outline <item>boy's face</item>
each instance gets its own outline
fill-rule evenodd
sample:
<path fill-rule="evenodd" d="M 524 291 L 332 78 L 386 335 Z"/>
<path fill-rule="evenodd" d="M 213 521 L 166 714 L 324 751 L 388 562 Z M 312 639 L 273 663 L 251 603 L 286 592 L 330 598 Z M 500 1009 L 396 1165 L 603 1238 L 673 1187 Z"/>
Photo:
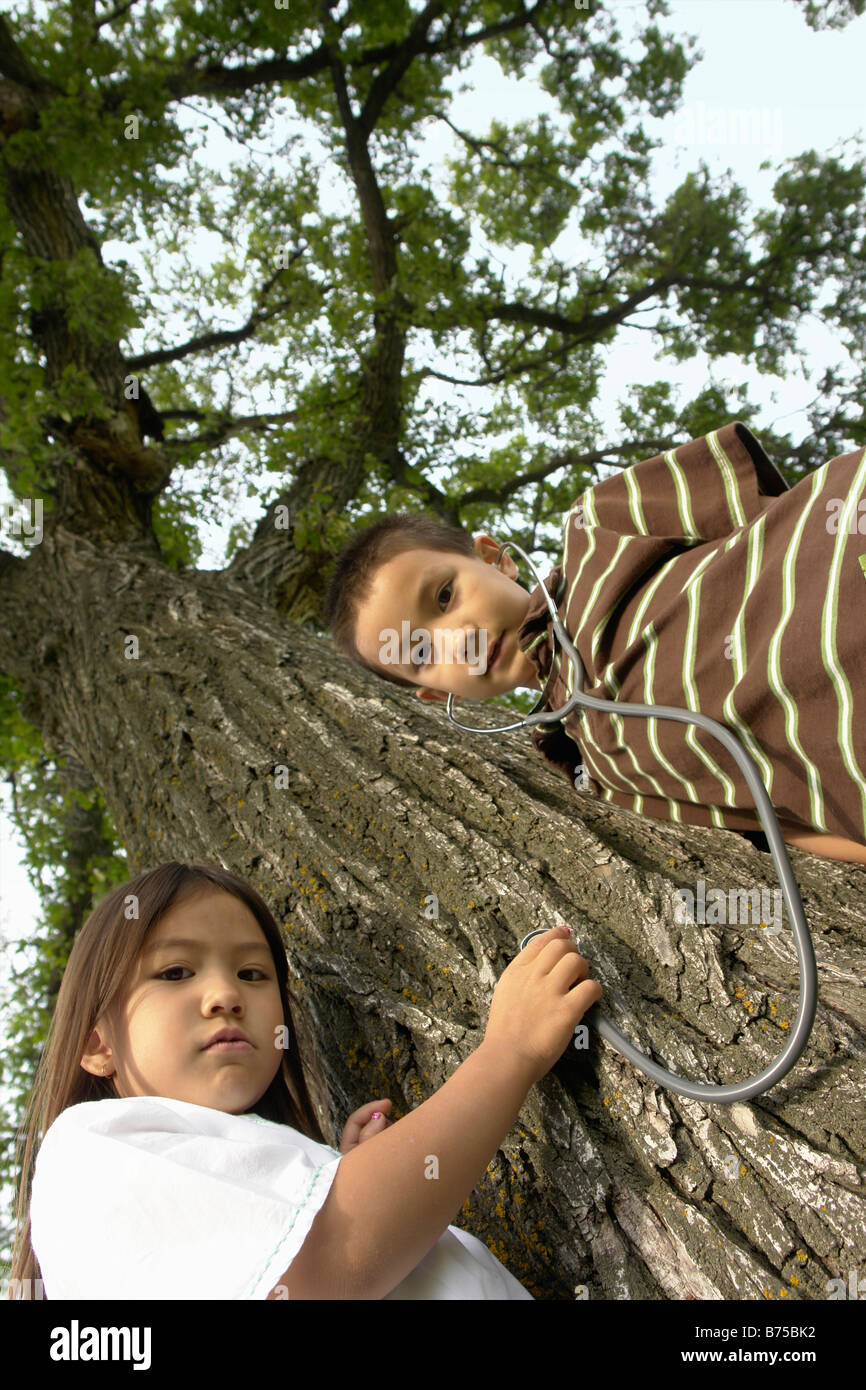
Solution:
<path fill-rule="evenodd" d="M 208 888 L 170 908 L 147 937 L 125 998 L 108 1019 L 98 1021 L 81 1064 L 88 1072 L 113 1078 L 118 1097 L 163 1096 L 235 1114 L 243 1113 L 261 1098 L 279 1069 L 282 1059 L 284 1017 L 274 961 L 262 929 L 246 904 L 227 892 Z M 251 1046 L 207 1046 L 222 1029 L 240 1029 Z"/>
<path fill-rule="evenodd" d="M 522 687 L 540 690 L 536 669 L 518 648 L 516 639 L 529 607 L 530 593 L 516 582 L 517 569 L 509 553 L 495 563 L 500 546 L 487 535 L 474 537 L 475 557 L 434 550 L 408 550 L 382 565 L 376 573 L 368 600 L 360 609 L 355 636 L 357 648 L 368 663 L 413 681 L 420 699 L 445 701 L 449 692 L 460 698 L 486 699 Z"/>

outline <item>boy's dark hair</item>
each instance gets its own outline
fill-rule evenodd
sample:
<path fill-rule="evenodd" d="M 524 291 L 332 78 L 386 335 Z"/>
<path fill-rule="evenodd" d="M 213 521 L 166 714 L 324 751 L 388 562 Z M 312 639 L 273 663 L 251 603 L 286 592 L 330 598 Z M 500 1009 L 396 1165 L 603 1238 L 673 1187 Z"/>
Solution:
<path fill-rule="evenodd" d="M 340 552 L 326 601 L 326 621 L 336 648 L 354 662 L 384 679 L 412 689 L 416 683 L 368 662 L 361 656 L 355 641 L 358 612 L 369 595 L 376 573 L 383 564 L 400 554 L 413 549 L 433 549 L 475 557 L 472 537 L 460 527 L 447 524 L 421 513 L 387 515 L 363 530 Z"/>

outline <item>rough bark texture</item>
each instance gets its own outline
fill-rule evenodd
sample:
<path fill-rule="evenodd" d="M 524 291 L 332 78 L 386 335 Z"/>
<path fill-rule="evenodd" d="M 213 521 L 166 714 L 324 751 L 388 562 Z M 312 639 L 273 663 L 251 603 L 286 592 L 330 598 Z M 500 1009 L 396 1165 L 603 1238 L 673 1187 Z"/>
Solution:
<path fill-rule="evenodd" d="M 494 984 L 530 929 L 568 921 L 605 992 L 601 1008 L 677 1073 L 720 1082 L 757 1074 L 780 1051 L 796 1010 L 796 959 L 791 938 L 748 926 L 676 925 L 674 891 L 698 887 L 776 890 L 772 860 L 733 834 L 652 822 L 579 796 L 514 736 L 486 740 L 445 727 L 443 713 L 347 664 L 302 624 L 319 617 L 325 551 L 303 543 L 356 500 L 372 457 L 395 480 L 409 475 L 400 446 L 408 299 L 397 286 L 399 233 L 378 184 L 367 141 L 414 54 L 462 50 L 535 20 L 543 2 L 465 36 L 428 37 L 444 7 L 432 0 L 400 45 L 360 57 L 383 64 L 357 117 L 329 6 L 323 9 L 324 42 L 308 55 L 229 70 L 210 64 L 165 77 L 173 95 L 235 90 L 330 71 L 376 291 L 373 342 L 362 365 L 356 425 L 335 458 L 286 459 L 287 490 L 268 511 L 251 542 L 223 573 L 174 571 L 164 563 L 151 523 L 152 504 L 171 476 L 170 448 L 144 445 L 160 424 L 126 400 L 121 346 L 72 325 L 60 300 L 30 317 L 30 332 L 49 387 L 72 365 L 99 387 L 103 413 L 45 422 L 58 462 L 41 484 L 56 504 L 41 542 L 22 560 L 0 550 L 0 669 L 15 677 L 50 752 L 70 758 L 69 779 L 99 785 L 136 872 L 170 858 L 212 859 L 250 878 L 286 928 L 299 1005 L 300 1045 L 327 1134 L 335 1141 L 348 1114 L 366 1100 L 390 1094 L 396 1119 L 433 1093 L 482 1039 Z M 538 1298 L 826 1299 L 832 1280 L 863 1274 L 864 938 L 864 869 L 790 850 L 818 956 L 820 999 L 815 1028 L 800 1064 L 756 1103 L 713 1108 L 662 1092 L 592 1033 L 587 1052 L 569 1051 L 527 1097 L 519 1119 L 457 1219 L 480 1236 Z M 20 248 L 57 266 L 79 256 L 102 257 L 64 170 L 6 149 L 18 130 L 36 131 L 50 95 L 0 15 L 0 176 Z M 416 472 L 412 486 L 447 520 L 456 504 Z M 559 325 L 578 343 L 605 334 L 611 323 L 594 318 Z M 548 324 L 547 312 L 500 304 L 496 317 Z M 13 483 L 24 468 L 13 453 L 4 462 Z M 111 89 L 119 111 L 126 99 L 122 82 Z M 464 504 L 486 496 L 482 485 L 464 494 Z M 274 525 L 283 504 L 290 526 Z M 626 298 L 611 322 L 635 306 Z"/>
<path fill-rule="evenodd" d="M 432 1094 L 482 1039 L 494 984 L 528 930 L 569 922 L 605 991 L 601 1007 L 645 1049 L 682 1074 L 725 1082 L 757 1073 L 780 1051 L 797 1009 L 796 960 L 790 930 L 675 924 L 673 894 L 678 887 L 777 888 L 771 858 L 728 832 L 674 827 L 606 807 L 574 792 L 529 751 L 523 734 L 483 740 L 445 726 L 441 712 L 343 662 L 326 641 L 291 623 L 226 574 L 171 571 L 143 547 L 106 547 L 57 526 L 24 562 L 7 557 L 0 573 L 8 619 L 0 636 L 0 666 L 20 679 L 52 752 L 73 754 L 102 790 L 136 871 L 171 857 L 210 858 L 250 878 L 285 926 L 303 1019 L 302 1043 L 329 1136 L 336 1141 L 347 1114 L 370 1097 L 391 1095 L 396 1119 Z M 537 1297 L 560 1299 L 823 1299 L 854 1270 L 863 1276 L 864 950 L 865 871 L 790 850 L 815 944 L 821 996 L 808 1049 L 787 1079 L 752 1104 L 710 1107 L 662 1092 L 591 1032 L 588 1052 L 570 1051 L 528 1095 L 518 1121 L 456 1221 L 477 1233 Z"/>

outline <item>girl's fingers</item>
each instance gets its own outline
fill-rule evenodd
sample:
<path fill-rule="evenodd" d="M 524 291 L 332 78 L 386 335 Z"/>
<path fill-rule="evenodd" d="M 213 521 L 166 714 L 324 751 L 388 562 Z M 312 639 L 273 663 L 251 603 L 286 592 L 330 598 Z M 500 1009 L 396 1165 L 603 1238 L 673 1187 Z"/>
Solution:
<path fill-rule="evenodd" d="M 378 1124 L 385 1119 L 385 1111 L 392 1106 L 392 1101 L 388 1098 L 369 1102 L 357 1112 L 357 1118 L 362 1128 L 372 1122 Z M 378 1111 L 380 1119 L 373 1120 Z"/>

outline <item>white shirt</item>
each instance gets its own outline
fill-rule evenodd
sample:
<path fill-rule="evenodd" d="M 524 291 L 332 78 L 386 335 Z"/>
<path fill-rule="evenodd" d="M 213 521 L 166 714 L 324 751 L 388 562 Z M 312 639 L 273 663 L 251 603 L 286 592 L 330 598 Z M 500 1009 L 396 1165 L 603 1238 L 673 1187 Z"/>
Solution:
<path fill-rule="evenodd" d="M 186 1299 L 265 1300 L 300 1250 L 330 1188 L 343 1155 L 288 1126 L 253 1115 L 236 1115 L 174 1099 L 147 1096 L 82 1103 L 65 1109 L 48 1129 L 37 1156 L 31 1198 L 31 1239 L 48 1299 Z M 478 1238 L 450 1225 L 419 1265 L 385 1297 L 389 1299 L 533 1299 Z"/>

